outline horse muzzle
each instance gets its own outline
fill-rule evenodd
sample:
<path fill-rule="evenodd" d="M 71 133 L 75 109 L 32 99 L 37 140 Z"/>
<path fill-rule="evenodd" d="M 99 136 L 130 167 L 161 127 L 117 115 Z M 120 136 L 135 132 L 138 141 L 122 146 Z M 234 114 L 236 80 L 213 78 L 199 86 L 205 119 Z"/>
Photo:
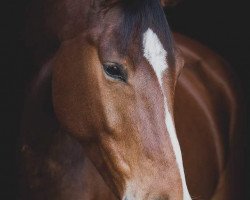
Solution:
<path fill-rule="evenodd" d="M 169 195 L 164 195 L 166 196 L 162 196 L 154 198 L 144 198 L 141 200 L 169 200 L 171 199 L 167 196 Z M 124 200 L 139 200 L 135 198 L 132 199 L 127 197 L 126 197 L 125 196 Z"/>

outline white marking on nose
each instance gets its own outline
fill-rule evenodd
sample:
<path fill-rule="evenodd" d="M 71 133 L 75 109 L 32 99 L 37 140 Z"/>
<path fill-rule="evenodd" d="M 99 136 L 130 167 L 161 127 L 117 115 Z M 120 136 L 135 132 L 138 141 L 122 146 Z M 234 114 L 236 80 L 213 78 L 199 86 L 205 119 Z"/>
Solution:
<path fill-rule="evenodd" d="M 163 77 L 164 71 L 168 68 L 167 57 L 167 53 L 159 39 L 157 35 L 149 28 L 148 29 L 143 35 L 143 40 L 144 56 L 148 61 L 153 68 L 159 81 L 164 98 L 164 99 L 165 121 L 168 132 L 170 136 L 171 141 L 176 158 L 180 173 L 182 182 L 183 190 L 183 199 L 186 200 L 191 200 L 191 199 L 186 183 L 183 164 L 181 151 L 180 146 L 178 141 L 174 124 L 173 119 L 170 113 L 169 109 L 167 105 L 167 96 L 164 91 L 163 84 Z"/>

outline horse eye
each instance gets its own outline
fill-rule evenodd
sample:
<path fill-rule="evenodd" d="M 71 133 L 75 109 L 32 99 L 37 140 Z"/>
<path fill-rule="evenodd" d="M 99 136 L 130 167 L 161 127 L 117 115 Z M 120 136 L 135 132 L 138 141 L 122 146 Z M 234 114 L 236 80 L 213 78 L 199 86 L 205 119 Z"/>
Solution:
<path fill-rule="evenodd" d="M 127 74 L 123 66 L 119 64 L 115 63 L 107 63 L 103 65 L 104 70 L 106 74 L 107 75 L 112 78 L 115 79 L 125 82 L 127 82 Z"/>

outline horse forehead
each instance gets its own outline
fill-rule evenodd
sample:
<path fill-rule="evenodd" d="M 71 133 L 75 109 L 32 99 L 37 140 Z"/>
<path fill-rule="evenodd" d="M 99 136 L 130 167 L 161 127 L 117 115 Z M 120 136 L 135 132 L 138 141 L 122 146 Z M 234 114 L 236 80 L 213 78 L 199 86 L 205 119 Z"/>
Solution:
<path fill-rule="evenodd" d="M 160 83 L 162 86 L 162 80 L 163 72 L 168 68 L 167 57 L 167 52 L 164 48 L 163 45 L 160 40 L 156 33 L 150 28 L 148 28 L 143 34 L 143 54 L 151 66 L 153 68 Z"/>

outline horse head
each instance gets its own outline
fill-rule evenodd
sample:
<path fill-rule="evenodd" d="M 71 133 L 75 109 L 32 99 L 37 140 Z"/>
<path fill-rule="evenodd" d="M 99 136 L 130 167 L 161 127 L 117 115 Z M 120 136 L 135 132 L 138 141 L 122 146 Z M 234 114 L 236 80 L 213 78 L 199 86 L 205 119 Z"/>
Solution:
<path fill-rule="evenodd" d="M 180 148 L 176 134 L 173 118 L 173 101 L 175 84 L 180 70 L 183 64 L 181 57 L 176 49 L 163 11 L 159 1 L 153 0 L 134 1 L 124 0 L 91 0 L 83 2 L 88 9 L 84 9 L 85 23 L 84 30 L 75 36 L 63 41 L 53 60 L 53 86 L 52 90 L 54 110 L 62 129 L 75 138 L 81 143 L 87 156 L 94 165 L 108 185 L 120 199 L 133 200 L 147 199 L 152 200 L 181 199 L 191 199 L 187 189 Z M 169 1 L 160 1 L 165 3 Z"/>

